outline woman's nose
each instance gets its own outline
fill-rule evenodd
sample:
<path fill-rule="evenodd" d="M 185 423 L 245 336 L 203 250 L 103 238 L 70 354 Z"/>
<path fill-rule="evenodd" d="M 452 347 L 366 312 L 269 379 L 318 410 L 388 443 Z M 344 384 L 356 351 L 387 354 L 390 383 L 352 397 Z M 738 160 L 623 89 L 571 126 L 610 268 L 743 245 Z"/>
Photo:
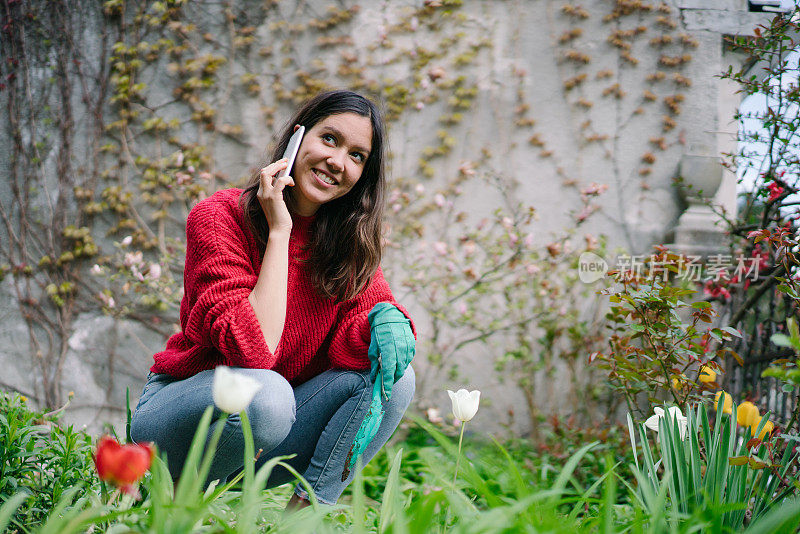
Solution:
<path fill-rule="evenodd" d="M 331 169 L 337 172 L 341 172 L 345 166 L 341 160 L 342 156 L 337 154 L 329 156 L 327 160 L 327 164 L 331 167 Z"/>

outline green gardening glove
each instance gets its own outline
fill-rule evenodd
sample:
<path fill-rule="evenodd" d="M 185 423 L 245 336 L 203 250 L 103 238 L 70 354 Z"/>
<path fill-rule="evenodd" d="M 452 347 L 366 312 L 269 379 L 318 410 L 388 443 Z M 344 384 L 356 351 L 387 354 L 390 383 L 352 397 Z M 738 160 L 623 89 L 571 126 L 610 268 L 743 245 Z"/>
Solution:
<path fill-rule="evenodd" d="M 369 410 L 358 431 L 342 474 L 342 481 L 346 480 L 349 473 L 377 432 L 383 417 L 383 402 L 389 400 L 393 384 L 402 377 L 415 353 L 415 341 L 410 326 L 410 322 L 394 305 L 383 302 L 373 307 L 368 316 L 371 329 L 371 339 L 368 354 L 371 364 L 370 378 L 373 382 L 372 398 Z"/>
<path fill-rule="evenodd" d="M 380 381 L 382 385 L 383 400 L 390 400 L 393 384 L 401 378 L 414 356 L 415 352 L 415 341 L 409 320 L 396 306 L 383 302 L 375 305 L 368 315 L 371 331 L 371 339 L 368 354 L 371 364 L 370 378 L 374 381 Z"/>

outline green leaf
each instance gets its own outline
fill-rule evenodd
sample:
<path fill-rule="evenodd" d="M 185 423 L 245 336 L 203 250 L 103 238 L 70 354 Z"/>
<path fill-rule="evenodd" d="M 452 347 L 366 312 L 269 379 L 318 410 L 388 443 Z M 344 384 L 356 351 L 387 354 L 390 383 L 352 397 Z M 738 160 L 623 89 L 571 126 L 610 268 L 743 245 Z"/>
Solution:
<path fill-rule="evenodd" d="M 775 333 L 770 338 L 772 343 L 778 346 L 787 347 L 793 347 L 793 344 L 791 338 L 784 334 L 780 333 Z"/>
<path fill-rule="evenodd" d="M 728 326 L 722 328 L 722 330 L 730 334 L 735 337 L 740 338 L 742 337 L 742 334 L 736 329 L 732 327 Z"/>
<path fill-rule="evenodd" d="M 16 494 L 7 500 L 0 508 L 0 532 L 5 532 L 6 528 L 19 507 L 26 499 L 30 495 L 26 492 L 22 492 Z"/>
<path fill-rule="evenodd" d="M 397 453 L 393 459 L 382 499 L 382 504 L 379 525 L 379 532 L 384 533 L 391 523 L 393 532 L 405 532 L 407 529 L 404 519 L 402 500 L 402 494 L 399 487 L 399 472 L 402 459 L 402 455 L 403 449 L 401 448 Z"/>
<path fill-rule="evenodd" d="M 739 466 L 746 465 L 748 462 L 748 457 L 746 456 L 737 456 L 733 457 L 730 457 L 728 460 L 729 465 L 734 466 Z"/>

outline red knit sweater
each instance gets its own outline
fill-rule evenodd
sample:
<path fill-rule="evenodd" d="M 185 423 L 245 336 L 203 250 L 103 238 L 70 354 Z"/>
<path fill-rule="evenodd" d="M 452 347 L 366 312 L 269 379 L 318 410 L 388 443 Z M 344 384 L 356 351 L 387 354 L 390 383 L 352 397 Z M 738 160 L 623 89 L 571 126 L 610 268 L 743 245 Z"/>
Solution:
<path fill-rule="evenodd" d="M 155 354 L 151 371 L 184 378 L 219 365 L 272 369 L 296 385 L 330 368 L 369 369 L 367 353 L 370 341 L 368 313 L 377 302 L 389 302 L 397 306 L 408 317 L 407 311 L 397 304 L 379 268 L 369 285 L 355 298 L 338 304 L 332 299 L 321 296 L 313 286 L 306 267 L 301 261 L 309 256 L 309 251 L 301 248 L 307 243 L 313 218 L 294 215 L 289 247 L 287 311 L 284 329 L 277 348 L 267 346 L 258 321 L 248 298 L 257 281 L 262 259 L 256 240 L 247 226 L 238 202 L 241 189 L 221 190 L 198 204 L 189 213 L 186 228 L 187 240 L 183 298 L 180 309 L 180 320 L 182 331 L 171 336 L 164 351 Z"/>

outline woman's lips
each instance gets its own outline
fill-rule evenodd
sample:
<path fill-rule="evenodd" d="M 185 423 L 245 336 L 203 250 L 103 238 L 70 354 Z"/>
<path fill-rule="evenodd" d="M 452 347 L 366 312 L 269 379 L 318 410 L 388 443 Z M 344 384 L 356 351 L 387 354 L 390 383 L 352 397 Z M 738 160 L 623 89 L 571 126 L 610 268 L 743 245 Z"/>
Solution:
<path fill-rule="evenodd" d="M 316 169 L 312 169 L 312 173 L 320 184 L 324 185 L 326 187 L 332 187 L 336 184 L 334 180 L 328 175 L 322 171 Z M 330 183 L 326 181 L 321 178 L 323 176 L 335 183 Z"/>

